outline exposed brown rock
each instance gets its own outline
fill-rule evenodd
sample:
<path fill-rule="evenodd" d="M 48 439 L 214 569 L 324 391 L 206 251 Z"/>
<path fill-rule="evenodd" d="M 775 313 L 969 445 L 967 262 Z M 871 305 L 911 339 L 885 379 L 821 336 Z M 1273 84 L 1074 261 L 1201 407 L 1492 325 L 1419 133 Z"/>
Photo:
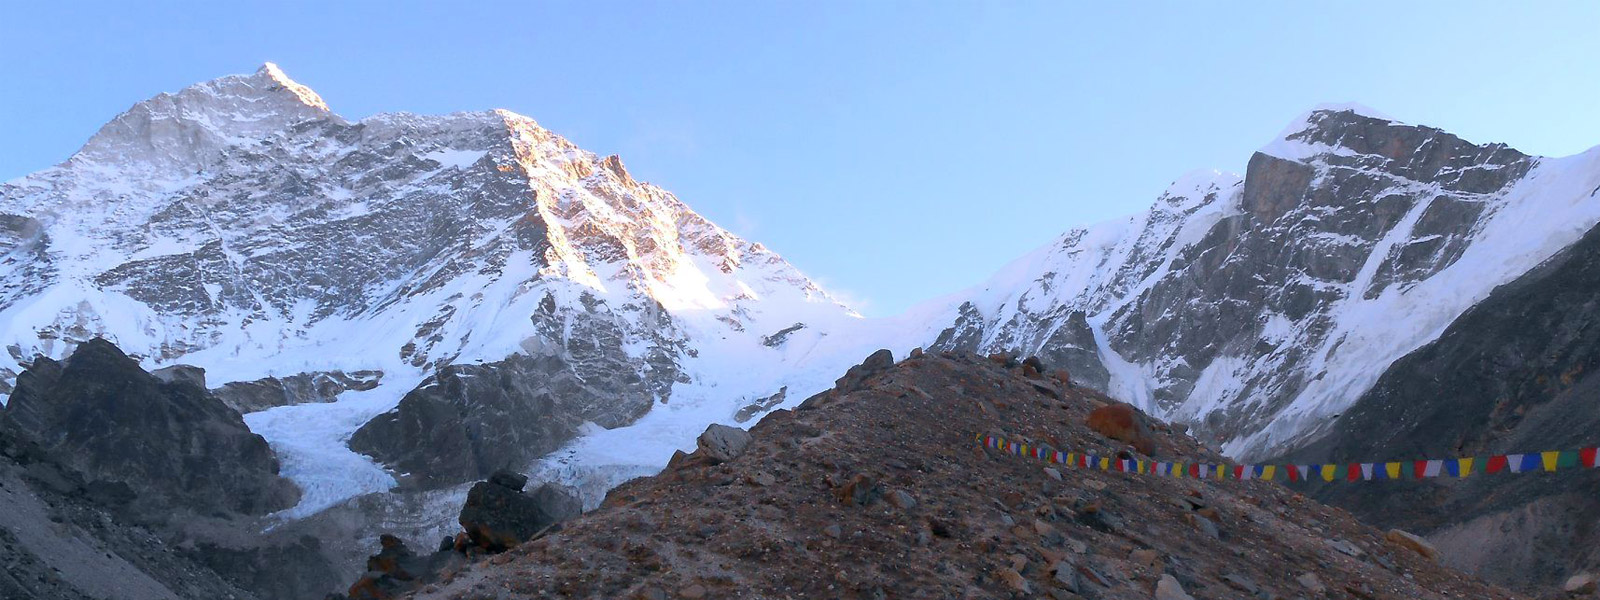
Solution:
<path fill-rule="evenodd" d="M 1084 426 L 1097 394 L 1085 389 L 1071 389 L 1063 400 L 1041 401 L 1027 381 L 973 354 L 929 354 L 871 378 L 864 388 L 807 411 L 775 411 L 750 429 L 752 440 L 740 459 L 719 464 L 687 460 L 658 476 L 636 479 L 611 490 L 601 507 L 513 550 L 506 565 L 478 563 L 468 575 L 415 597 L 445 599 L 481 597 L 496 589 L 502 597 L 620 598 L 673 596 L 691 586 L 703 586 L 707 598 L 999 598 L 1030 597 L 1150 600 L 1165 573 L 1178 585 L 1167 588 L 1197 598 L 1314 597 L 1294 578 L 1312 572 L 1329 594 L 1385 600 L 1518 599 L 1408 551 L 1387 553 L 1391 566 L 1343 555 L 1327 545 L 1333 538 L 1371 549 L 1384 545 L 1383 534 L 1270 481 L 1198 480 L 1058 468 L 1061 482 L 1044 475 L 1041 462 L 978 448 L 973 436 L 982 431 L 1032 443 L 1053 439 L 1062 447 L 1110 456 L 1126 446 Z M 1155 428 L 1151 434 L 1177 458 L 1218 462 L 1223 460 L 1192 439 Z M 1196 508 L 1214 508 L 1227 527 L 1221 536 L 1198 535 L 1184 517 L 1202 519 Z M 915 496 L 914 510 L 868 499 L 888 490 Z M 772 486 L 742 484 L 760 472 L 774 476 Z M 904 393 L 910 384 L 929 394 Z"/>
<path fill-rule="evenodd" d="M 1145 455 L 1150 456 L 1154 454 L 1156 446 L 1147 422 L 1148 417 L 1131 405 L 1124 403 L 1114 403 L 1096 409 L 1089 414 L 1086 422 L 1089 428 L 1109 438 L 1128 443 Z"/>
<path fill-rule="evenodd" d="M 1390 529 L 1385 536 L 1388 541 L 1412 551 L 1430 560 L 1436 560 L 1438 556 L 1437 550 L 1431 544 L 1419 537 L 1399 529 Z"/>

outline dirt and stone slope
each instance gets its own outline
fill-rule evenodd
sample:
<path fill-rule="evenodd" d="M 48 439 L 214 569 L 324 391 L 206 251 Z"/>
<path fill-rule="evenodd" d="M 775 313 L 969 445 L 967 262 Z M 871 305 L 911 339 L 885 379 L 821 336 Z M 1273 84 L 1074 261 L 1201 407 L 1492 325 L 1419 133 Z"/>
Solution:
<path fill-rule="evenodd" d="M 1040 462 L 978 447 L 976 435 L 991 434 L 1074 450 L 1139 456 L 1129 444 L 1110 440 L 1085 426 L 1087 414 L 1111 400 L 1083 388 L 1061 389 L 1052 380 L 1023 377 L 1024 369 L 968 354 L 927 353 L 898 363 L 878 354 L 794 411 L 776 411 L 751 429 L 748 446 L 715 435 L 694 454 L 680 456 L 659 476 L 636 479 L 612 490 L 601 508 L 529 542 L 422 589 L 417 598 L 1011 598 L 1405 598 L 1517 598 L 1438 564 L 1411 548 L 1395 544 L 1346 513 L 1317 503 L 1280 484 L 1258 481 L 1206 481 L 1073 469 L 1050 470 Z M 1222 460 L 1190 438 L 1150 422 L 1154 454 L 1161 459 Z"/>

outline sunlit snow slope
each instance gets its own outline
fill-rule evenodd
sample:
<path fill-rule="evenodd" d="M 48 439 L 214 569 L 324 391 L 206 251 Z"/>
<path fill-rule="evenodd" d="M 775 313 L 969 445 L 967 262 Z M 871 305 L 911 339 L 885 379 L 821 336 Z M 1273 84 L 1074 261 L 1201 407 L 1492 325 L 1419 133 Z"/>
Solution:
<path fill-rule="evenodd" d="M 851 344 L 824 334 L 861 320 L 778 256 L 707 221 L 667 191 L 632 179 L 618 158 L 587 153 L 522 116 L 501 110 L 436 116 L 386 114 L 352 122 L 338 116 L 313 92 L 270 64 L 251 75 L 225 77 L 141 102 L 108 124 L 67 162 L 0 186 L 0 396 L 33 356 L 65 357 L 77 342 L 103 335 L 152 368 L 181 362 L 207 368 L 210 384 L 317 371 L 376 369 L 386 373 L 378 390 L 346 393 L 339 403 L 279 407 L 247 415 L 250 426 L 274 443 L 290 476 L 308 490 L 302 511 L 393 485 L 393 477 L 343 445 L 355 428 L 386 410 L 441 365 L 499 360 L 513 353 L 559 357 L 562 370 L 581 382 L 616 381 L 614 387 L 588 386 L 595 397 L 626 396 L 627 410 L 596 406 L 583 417 L 615 428 L 654 403 L 697 421 L 729 420 L 742 401 L 775 393 L 821 344 Z M 837 371 L 866 353 L 853 350 L 847 356 L 825 353 L 817 372 Z M 645 451 L 633 463 L 665 461 Z M 780 340 L 767 337 L 800 324 Z"/>

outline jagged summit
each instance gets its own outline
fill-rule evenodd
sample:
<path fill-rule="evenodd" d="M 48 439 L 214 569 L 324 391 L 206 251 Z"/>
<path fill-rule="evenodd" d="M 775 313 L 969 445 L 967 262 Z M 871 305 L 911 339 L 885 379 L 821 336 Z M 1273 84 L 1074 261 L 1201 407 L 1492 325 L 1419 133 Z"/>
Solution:
<path fill-rule="evenodd" d="M 264 77 L 285 88 L 299 98 L 303 103 L 327 111 L 331 110 L 318 94 L 310 88 L 299 83 L 288 77 L 276 63 L 266 61 L 256 72 L 252 77 L 259 78 Z"/>
<path fill-rule="evenodd" d="M 1368 166 L 1379 166 L 1371 158 L 1379 158 L 1396 162 L 1391 166 L 1427 166 L 1448 159 L 1460 163 L 1464 160 L 1503 163 L 1528 157 L 1504 144 L 1475 144 L 1441 129 L 1402 122 L 1375 109 L 1355 103 L 1319 105 L 1290 122 L 1275 139 L 1259 150 L 1260 155 L 1303 163 L 1322 155 L 1348 159 L 1366 157 Z M 1480 151 L 1465 157 L 1456 155 L 1475 149 Z M 1452 166 L 1463 169 L 1470 165 L 1458 164 Z"/>
<path fill-rule="evenodd" d="M 1343 102 L 1341 103 L 1322 103 L 1312 108 L 1312 112 L 1351 112 L 1359 115 L 1377 119 L 1399 122 L 1399 120 L 1375 108 L 1356 102 Z"/>
<path fill-rule="evenodd" d="M 136 104 L 101 128 L 72 159 L 82 163 L 101 164 L 134 162 L 155 170 L 152 176 L 172 178 L 208 168 L 229 146 L 256 141 L 306 121 L 337 118 L 313 90 L 288 78 L 275 64 L 267 63 L 251 75 L 229 75 L 185 88 L 175 93 L 162 93 Z"/>

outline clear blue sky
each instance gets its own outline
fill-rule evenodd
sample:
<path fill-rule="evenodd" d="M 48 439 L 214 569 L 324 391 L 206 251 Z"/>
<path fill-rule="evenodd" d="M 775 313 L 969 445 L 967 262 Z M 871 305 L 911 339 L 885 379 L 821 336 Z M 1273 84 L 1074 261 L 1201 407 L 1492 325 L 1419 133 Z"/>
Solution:
<path fill-rule="evenodd" d="M 594 152 L 621 154 L 634 175 L 669 188 L 710 219 L 771 247 L 870 314 L 893 314 L 916 302 L 976 284 L 1005 263 L 1071 228 L 1143 210 L 1177 176 L 1196 167 L 1241 171 L 1249 156 L 1298 114 L 1321 102 L 1360 102 L 1406 121 L 1442 127 L 1476 141 L 1502 141 L 1532 153 L 1564 156 L 1600 143 L 1600 3 L 1331 2 L 1245 3 L 1019 3 L 873 2 L 705 2 L 411 3 L 346 1 L 303 3 L 164 2 L 63 6 L 35 0 L 0 6 L 0 180 L 19 176 L 65 159 L 103 122 L 145 97 L 274 61 L 351 119 L 388 111 L 439 113 L 500 107 L 523 113 Z"/>

